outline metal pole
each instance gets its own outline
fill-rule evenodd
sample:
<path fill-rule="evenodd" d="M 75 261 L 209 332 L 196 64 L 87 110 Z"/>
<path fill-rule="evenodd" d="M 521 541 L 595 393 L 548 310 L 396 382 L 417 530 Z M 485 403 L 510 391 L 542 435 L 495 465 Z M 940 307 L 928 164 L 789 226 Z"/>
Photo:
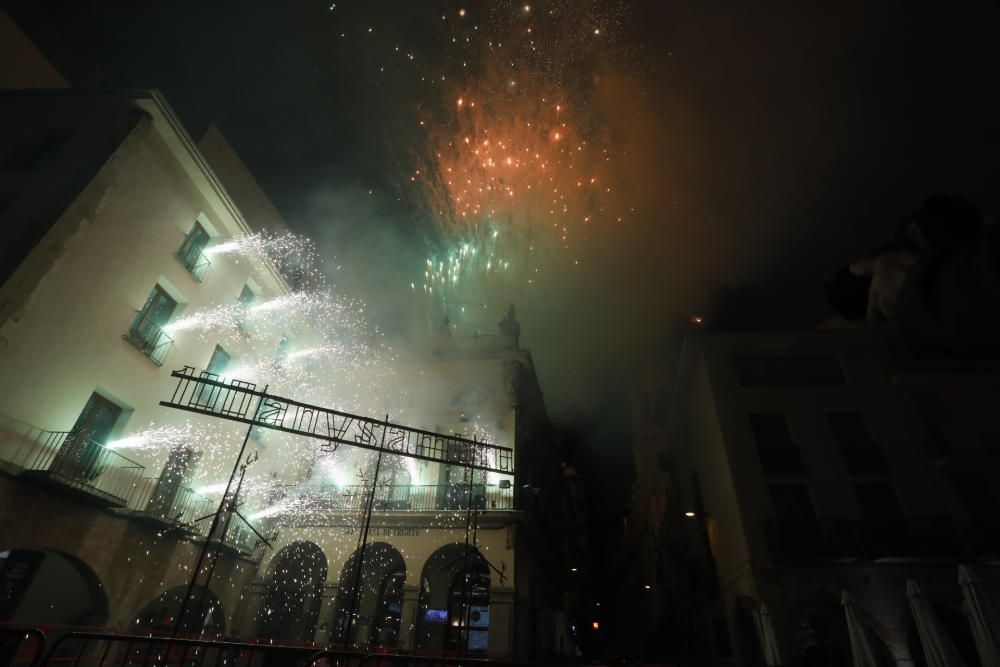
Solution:
<path fill-rule="evenodd" d="M 220 545 L 224 545 L 226 536 L 234 514 L 236 513 L 236 501 L 241 490 L 247 468 L 247 464 L 241 465 L 240 479 L 232 499 L 227 509 L 227 514 L 222 527 L 220 540 Z M 219 550 L 215 550 L 210 558 L 210 562 L 207 575 L 199 599 L 198 603 L 194 608 L 194 613 L 199 617 L 209 590 L 210 583 L 214 576 L 214 572 L 220 556 Z M 201 639 L 204 634 L 204 625 L 199 635 Z"/>
<path fill-rule="evenodd" d="M 351 602 L 344 632 L 343 648 L 345 649 L 349 646 L 350 631 L 354 614 L 358 604 L 360 580 L 361 576 L 365 549 L 367 542 L 378 480 L 378 476 L 384 449 L 386 434 L 389 424 L 389 416 L 387 413 L 383 426 L 382 439 L 378 453 L 372 486 L 366 506 L 366 512 L 361 546 L 357 552 L 354 580 L 351 597 Z M 355 639 L 357 635 L 357 626 L 355 632 Z"/>
<path fill-rule="evenodd" d="M 462 618 L 459 628 L 460 649 L 466 656 L 469 633 L 470 607 L 468 598 L 469 578 L 468 564 L 469 552 L 469 540 L 473 514 L 472 492 L 475 474 L 475 449 L 473 448 L 471 457 L 472 465 L 467 469 L 469 476 L 469 482 L 467 488 L 467 510 L 463 564 L 462 603 Z"/>
<path fill-rule="evenodd" d="M 179 633 L 199 574 L 203 565 L 207 553 L 211 545 L 211 540 L 217 529 L 221 516 L 225 509 L 231 487 L 240 468 L 244 453 L 258 417 L 267 395 L 268 385 L 266 385 L 259 400 L 258 405 L 255 410 L 252 422 L 248 428 L 244 438 L 232 472 L 229 479 L 224 493 L 198 558 L 186 591 L 171 637 L 176 638 Z"/>

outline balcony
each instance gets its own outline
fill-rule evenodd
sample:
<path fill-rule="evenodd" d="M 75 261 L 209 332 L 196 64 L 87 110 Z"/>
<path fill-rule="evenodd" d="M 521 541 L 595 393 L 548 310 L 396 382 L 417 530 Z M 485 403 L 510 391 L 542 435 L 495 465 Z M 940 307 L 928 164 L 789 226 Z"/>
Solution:
<path fill-rule="evenodd" d="M 134 317 L 127 333 L 123 335 L 123 338 L 156 364 L 161 366 L 174 341 L 167 335 L 159 325 L 151 320 L 147 312 L 139 310 Z"/>
<path fill-rule="evenodd" d="M 202 534 L 206 528 L 194 523 L 195 520 L 210 515 L 215 509 L 215 504 L 209 499 L 180 484 L 175 479 L 146 477 L 139 481 L 129 499 L 130 512 L 136 517 L 172 527 L 182 527 L 193 534 Z"/>
<path fill-rule="evenodd" d="M 49 431 L 41 429 L 34 429 L 23 434 L 10 461 L 21 476 L 58 487 L 80 495 L 105 507 L 125 507 L 130 497 L 141 480 L 144 466 L 78 433 Z"/>
<path fill-rule="evenodd" d="M 206 272 L 211 265 L 210 261 L 202 250 L 207 237 L 201 229 L 197 228 L 185 236 L 184 240 L 177 252 L 176 257 L 195 279 L 196 281 L 201 282 Z"/>
<path fill-rule="evenodd" d="M 825 560 L 854 560 L 859 559 L 875 561 L 894 558 L 917 559 L 951 558 L 963 555 L 968 549 L 947 517 L 909 516 L 906 524 L 889 526 L 854 519 L 847 516 L 819 516 L 818 533 L 802 528 L 782 531 L 775 520 L 767 519 L 762 523 L 771 556 L 776 561 Z"/>
<path fill-rule="evenodd" d="M 455 345 L 460 349 L 473 350 L 491 350 L 496 349 L 498 336 L 494 334 L 484 335 L 476 334 L 469 336 L 463 336 L 454 338 Z"/>
<path fill-rule="evenodd" d="M 486 511 L 509 511 L 514 509 L 512 487 L 503 488 L 493 485 L 478 484 L 471 487 L 464 485 L 379 485 L 376 490 L 373 506 L 375 512 L 423 512 L 464 511 L 470 509 Z M 371 486 L 353 485 L 332 488 L 328 491 L 302 496 L 302 503 L 289 503 L 294 506 L 302 506 L 311 511 L 364 511 L 371 491 Z"/>
<path fill-rule="evenodd" d="M 821 516 L 814 529 L 782 530 L 774 519 L 767 519 L 761 522 L 772 558 L 777 561 L 794 560 L 834 560 L 855 559 L 863 555 L 854 520 L 847 516 Z"/>

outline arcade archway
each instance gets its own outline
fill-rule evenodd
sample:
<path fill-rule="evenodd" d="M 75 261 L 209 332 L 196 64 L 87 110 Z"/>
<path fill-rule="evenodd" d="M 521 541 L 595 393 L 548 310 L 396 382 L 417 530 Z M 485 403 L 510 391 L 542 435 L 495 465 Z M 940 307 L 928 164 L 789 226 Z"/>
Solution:
<path fill-rule="evenodd" d="M 328 570 L 327 560 L 320 547 L 313 543 L 302 541 L 286 546 L 274 559 L 271 566 L 257 633 L 261 638 L 278 639 L 299 642 L 310 642 L 314 640 L 317 622 L 322 602 L 322 593 Z"/>
<path fill-rule="evenodd" d="M 391 545 L 382 541 L 366 545 L 360 575 L 356 569 L 357 551 L 350 557 L 342 569 L 332 625 L 332 641 L 371 648 L 397 648 L 399 643 L 403 591 L 406 575 L 405 563 L 401 554 Z M 354 585 L 359 581 L 357 595 L 354 601 Z M 353 619 L 348 622 L 352 604 L 354 609 Z"/>
<path fill-rule="evenodd" d="M 103 585 L 94 571 L 83 561 L 72 555 L 50 550 L 14 549 L 0 552 L 0 579 L 8 592 L 0 600 L 0 621 L 23 625 L 103 627 L 108 620 L 108 604 Z"/>
<path fill-rule="evenodd" d="M 489 591 L 491 578 L 489 565 L 477 550 L 456 543 L 442 546 L 429 557 L 422 570 L 417 620 L 416 648 L 420 649 L 468 653 L 485 653 L 488 647 L 489 633 Z"/>

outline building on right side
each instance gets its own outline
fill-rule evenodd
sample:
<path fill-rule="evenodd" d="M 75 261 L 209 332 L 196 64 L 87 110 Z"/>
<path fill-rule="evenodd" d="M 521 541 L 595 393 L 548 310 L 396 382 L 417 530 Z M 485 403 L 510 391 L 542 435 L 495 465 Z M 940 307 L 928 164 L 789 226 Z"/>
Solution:
<path fill-rule="evenodd" d="M 1000 602 L 1000 370 L 1000 365 L 983 361 L 929 360 L 912 355 L 886 330 L 867 328 L 690 335 L 684 342 L 668 409 L 665 461 L 671 480 L 665 523 L 674 585 L 663 584 L 658 596 L 671 600 L 681 618 L 689 618 L 679 653 L 725 663 L 807 665 L 850 665 L 850 642 L 840 595 L 847 590 L 858 603 L 866 629 L 883 664 L 926 664 L 906 594 L 907 579 L 921 584 L 942 623 L 970 664 L 977 664 L 974 641 L 962 608 L 957 565 L 968 564 Z M 760 628 L 772 626 L 779 656 L 762 647 Z"/>

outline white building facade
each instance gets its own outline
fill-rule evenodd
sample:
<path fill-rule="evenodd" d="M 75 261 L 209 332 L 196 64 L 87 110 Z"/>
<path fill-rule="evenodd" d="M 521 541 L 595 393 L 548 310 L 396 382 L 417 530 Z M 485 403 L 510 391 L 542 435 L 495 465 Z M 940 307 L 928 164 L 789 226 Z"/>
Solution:
<path fill-rule="evenodd" d="M 394 364 L 392 383 L 406 390 L 383 405 L 396 423 L 489 441 L 514 450 L 514 474 L 475 472 L 466 467 L 396 457 L 374 478 L 371 453 L 346 446 L 333 457 L 318 457 L 319 443 L 257 428 L 249 432 L 244 492 L 217 523 L 213 519 L 247 427 L 161 406 L 175 388 L 171 370 L 191 366 L 220 377 L 260 382 L 296 372 L 295 365 L 313 364 L 329 333 L 285 319 L 281 300 L 303 298 L 266 256 L 219 250 L 257 232 L 281 233 L 286 225 L 222 136 L 212 128 L 198 146 L 155 91 L 89 95 L 64 90 L 2 93 L 0 222 L 14 240 L 3 254 L 0 314 L 0 572 L 29 572 L 0 604 L 0 618 L 17 623 L 171 633 L 200 555 L 208 553 L 212 579 L 195 582 L 196 629 L 202 636 L 261 637 L 279 641 L 499 656 L 568 655 L 575 651 L 564 607 L 569 569 L 558 533 L 563 480 L 530 355 L 520 349 L 509 319 L 498 336 L 465 341 L 444 337 L 429 354 Z M 375 483 L 370 521 L 363 511 Z M 205 326 L 206 312 L 222 323 Z M 347 384 L 353 399 L 365 391 Z M 364 551 L 359 537 L 368 523 Z"/>
<path fill-rule="evenodd" d="M 856 329 L 693 335 L 686 340 L 670 411 L 667 455 L 672 481 L 668 522 L 680 555 L 676 567 L 690 575 L 671 592 L 693 618 L 690 650 L 715 659 L 755 664 L 765 659 L 752 617 L 765 605 L 770 611 L 784 664 L 842 664 L 851 658 L 840 594 L 847 590 L 859 603 L 880 659 L 886 664 L 921 664 L 923 657 L 905 595 L 906 579 L 915 579 L 927 592 L 955 642 L 972 656 L 974 649 L 961 605 L 957 564 L 970 564 L 994 590 L 1000 583 L 1000 544 L 996 540 L 1000 490 L 994 434 L 1000 424 L 998 412 L 987 407 L 1000 398 L 1000 373 L 946 361 L 924 363 L 905 353 L 891 336 L 879 329 Z"/>

